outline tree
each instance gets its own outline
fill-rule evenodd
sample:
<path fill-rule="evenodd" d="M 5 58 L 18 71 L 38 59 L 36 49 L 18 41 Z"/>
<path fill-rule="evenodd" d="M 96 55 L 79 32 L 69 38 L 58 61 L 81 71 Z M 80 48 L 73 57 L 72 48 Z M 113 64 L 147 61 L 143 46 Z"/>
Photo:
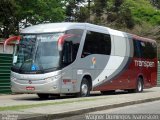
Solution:
<path fill-rule="evenodd" d="M 111 10 L 110 8 L 108 12 L 107 19 L 108 23 L 111 23 L 115 25 L 115 26 L 119 28 L 126 27 L 130 29 L 132 29 L 134 26 L 134 21 L 132 13 L 127 2 L 124 2 L 124 0 L 114 0 L 113 5 L 111 8 Z"/>
<path fill-rule="evenodd" d="M 153 5 L 159 9 L 160 9 L 160 0 L 150 0 L 150 1 Z"/>
<path fill-rule="evenodd" d="M 77 16 L 77 21 L 80 22 L 86 22 L 90 20 L 88 20 L 90 15 L 89 16 L 88 8 L 86 7 L 82 7 L 81 6 L 80 11 L 76 16 Z"/>
<path fill-rule="evenodd" d="M 0 24 L 0 37 L 8 38 L 10 34 L 15 33 L 17 33 L 17 26 L 16 28 L 17 22 L 17 18 L 16 20 L 17 12 L 15 10 L 17 9 L 17 5 L 16 5 L 14 0 L 1 0 L 0 3 L 0 17 L 1 15 Z"/>
<path fill-rule="evenodd" d="M 68 1 L 68 2 L 66 6 L 66 17 L 67 15 L 66 21 L 75 21 L 75 14 L 74 10 L 76 9 L 76 1 L 75 0 L 72 0 Z"/>
<path fill-rule="evenodd" d="M 78 21 L 78 17 L 80 14 L 80 8 L 83 7 L 79 4 L 82 4 L 82 6 L 85 0 L 65 0 L 66 6 L 66 18 L 67 16 L 66 21 Z"/>
<path fill-rule="evenodd" d="M 107 0 L 94 0 L 94 6 L 93 11 L 96 15 L 98 17 L 103 16 L 101 15 L 105 12 L 104 11 L 105 6 L 106 8 Z"/>
<path fill-rule="evenodd" d="M 92 8 L 92 13 L 97 17 L 94 17 L 94 23 L 98 24 L 102 22 L 102 16 L 104 13 L 105 9 L 107 5 L 107 0 L 94 0 L 94 2 L 93 0 L 94 4 Z"/>
<path fill-rule="evenodd" d="M 18 33 L 20 27 L 26 27 L 30 25 L 33 25 L 41 23 L 54 22 L 59 22 L 64 21 L 65 15 L 64 9 L 62 8 L 63 6 L 62 2 L 58 0 L 1 0 L 0 3 L 0 14 L 2 17 L 2 19 L 0 19 L 1 37 L 5 37 L 5 38 L 9 37 L 9 35 Z"/>
<path fill-rule="evenodd" d="M 22 10 L 21 14 L 22 20 L 25 20 L 25 25 L 30 24 L 34 24 L 50 22 L 54 22 L 63 21 L 64 19 L 64 9 L 61 8 L 63 7 L 60 1 L 58 0 L 31 0 L 33 1 L 29 0 L 16 0 L 19 2 L 17 2 L 21 8 L 20 9 Z"/>
<path fill-rule="evenodd" d="M 119 25 L 124 27 L 125 26 L 127 28 L 132 29 L 133 28 L 135 24 L 134 21 L 133 16 L 130 9 L 129 8 L 128 4 L 123 3 L 120 7 L 120 10 L 117 14 L 117 22 Z"/>
<path fill-rule="evenodd" d="M 114 11 L 117 12 L 119 11 L 122 4 L 123 4 L 123 0 L 114 0 Z"/>

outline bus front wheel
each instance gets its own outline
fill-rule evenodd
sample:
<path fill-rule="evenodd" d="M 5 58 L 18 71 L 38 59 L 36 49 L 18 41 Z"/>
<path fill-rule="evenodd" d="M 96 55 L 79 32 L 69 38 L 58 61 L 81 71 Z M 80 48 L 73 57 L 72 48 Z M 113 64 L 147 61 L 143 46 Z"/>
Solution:
<path fill-rule="evenodd" d="M 88 80 L 85 78 L 83 78 L 81 84 L 80 88 L 80 92 L 78 93 L 78 97 L 86 97 L 90 95 L 90 89 Z"/>

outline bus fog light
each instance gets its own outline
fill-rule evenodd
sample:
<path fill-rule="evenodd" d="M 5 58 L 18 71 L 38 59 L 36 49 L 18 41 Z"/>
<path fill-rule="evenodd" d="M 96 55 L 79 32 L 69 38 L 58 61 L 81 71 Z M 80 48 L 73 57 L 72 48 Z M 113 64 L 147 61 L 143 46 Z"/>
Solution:
<path fill-rule="evenodd" d="M 53 89 L 57 89 L 57 85 L 53 85 Z"/>

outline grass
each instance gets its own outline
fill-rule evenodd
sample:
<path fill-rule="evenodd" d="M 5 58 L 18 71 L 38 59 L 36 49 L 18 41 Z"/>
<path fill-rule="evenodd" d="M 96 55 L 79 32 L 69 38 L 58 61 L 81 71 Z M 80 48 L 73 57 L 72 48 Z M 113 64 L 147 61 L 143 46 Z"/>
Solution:
<path fill-rule="evenodd" d="M 0 111 L 4 111 L 11 110 L 11 111 L 25 109 L 37 107 L 47 106 L 52 105 L 56 105 L 67 104 L 77 102 L 83 102 L 96 100 L 100 99 L 104 99 L 102 98 L 86 98 L 88 99 L 84 98 L 83 99 L 75 100 L 68 101 L 56 102 L 52 102 L 44 103 L 36 104 L 24 105 L 20 105 L 10 106 L 0 107 Z"/>

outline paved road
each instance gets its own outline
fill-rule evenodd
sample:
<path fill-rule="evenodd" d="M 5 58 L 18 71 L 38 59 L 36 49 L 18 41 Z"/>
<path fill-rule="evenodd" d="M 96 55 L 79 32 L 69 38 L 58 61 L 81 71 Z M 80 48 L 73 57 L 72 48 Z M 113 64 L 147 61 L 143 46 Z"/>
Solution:
<path fill-rule="evenodd" d="M 33 118 L 32 115 L 37 117 L 38 120 L 45 120 L 45 118 L 48 120 L 48 118 L 62 118 L 65 116 L 83 114 L 90 112 L 97 111 L 101 111 L 101 110 L 114 108 L 131 105 L 139 103 L 148 102 L 158 100 L 160 100 L 160 87 L 154 87 L 156 88 L 147 89 L 142 93 L 132 93 L 134 94 L 121 93 L 109 95 L 102 95 L 98 93 L 94 93 L 91 97 L 76 98 L 72 97 L 64 97 L 56 99 L 52 98 L 51 98 L 47 100 L 41 100 L 35 95 L 26 94 L 20 95 L 0 95 L 0 114 L 27 114 L 25 118 L 31 117 Z M 21 117 L 19 118 L 24 118 L 24 115 L 18 115 Z M 36 120 L 35 119 L 31 119 L 34 120 Z"/>
<path fill-rule="evenodd" d="M 14 94 L 16 95 L 12 94 L 14 95 L 0 95 L 0 107 L 10 106 L 19 105 L 23 105 L 38 104 L 52 102 L 69 101 L 77 98 L 73 97 L 75 96 L 61 96 L 60 98 L 55 96 L 55 97 L 53 96 L 48 99 L 44 100 L 40 99 L 36 94 Z M 103 95 L 99 92 L 92 92 L 91 97 L 96 97 L 101 96 Z M 121 94 L 123 94 L 122 92 Z"/>
<path fill-rule="evenodd" d="M 97 115 L 101 116 L 99 115 L 105 116 L 103 115 L 110 114 L 108 115 L 113 114 L 142 114 L 140 115 L 149 114 L 147 115 L 152 114 L 159 114 L 159 120 L 160 118 L 160 101 L 157 101 L 153 102 L 145 103 L 133 105 L 124 107 L 115 108 L 107 110 L 100 111 L 88 113 L 83 115 L 81 115 L 70 117 L 64 118 L 60 120 L 82 120 L 86 119 L 86 116 L 88 119 L 87 115 L 88 117 L 88 114 Z M 59 120 L 61 119 L 57 119 L 55 120 Z"/>
<path fill-rule="evenodd" d="M 75 101 L 80 99 L 82 98 L 76 98 L 72 96 L 68 97 L 70 96 L 65 96 L 60 98 L 54 97 L 52 97 L 46 100 L 43 100 L 39 99 L 39 97 L 35 94 L 19 94 L 15 95 L 0 95 L 0 107 L 10 106 L 21 105 L 39 104 L 44 103 L 53 102 L 70 101 L 75 100 Z M 105 98 L 103 97 L 110 98 L 116 98 L 120 97 L 122 100 L 123 96 L 129 97 L 127 96 L 133 96 L 133 94 L 128 94 L 124 92 L 117 92 L 116 94 L 108 95 L 103 95 L 99 92 L 92 92 L 90 97 L 84 99 L 95 98 Z M 147 96 L 153 93 L 153 95 L 157 93 L 159 90 L 160 92 L 160 87 L 154 87 L 156 88 L 146 89 L 145 89 L 143 93 L 138 93 L 138 96 L 142 95 L 143 97 L 143 95 Z"/>
<path fill-rule="evenodd" d="M 107 113 L 118 114 L 141 114 L 139 113 L 146 114 L 160 114 L 160 101 L 156 101 L 152 102 L 140 104 L 133 105 L 119 108 L 115 108 L 110 110 L 99 111 L 93 113 L 95 114 L 103 114 Z"/>

